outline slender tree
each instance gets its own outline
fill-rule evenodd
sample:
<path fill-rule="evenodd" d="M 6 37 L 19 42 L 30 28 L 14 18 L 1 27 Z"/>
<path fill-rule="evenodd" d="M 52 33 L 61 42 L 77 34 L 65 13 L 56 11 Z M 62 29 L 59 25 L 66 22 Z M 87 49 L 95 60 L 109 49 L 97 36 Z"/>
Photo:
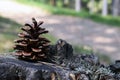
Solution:
<path fill-rule="evenodd" d="M 90 9 L 90 13 L 91 15 L 94 11 L 94 0 L 91 0 L 90 4 L 91 3 Z"/>
<path fill-rule="evenodd" d="M 107 0 L 103 0 L 103 4 L 102 13 L 103 16 L 106 16 L 108 12 L 108 5 Z"/>
<path fill-rule="evenodd" d="M 81 0 L 75 0 L 75 8 L 76 12 L 79 12 L 81 9 Z"/>

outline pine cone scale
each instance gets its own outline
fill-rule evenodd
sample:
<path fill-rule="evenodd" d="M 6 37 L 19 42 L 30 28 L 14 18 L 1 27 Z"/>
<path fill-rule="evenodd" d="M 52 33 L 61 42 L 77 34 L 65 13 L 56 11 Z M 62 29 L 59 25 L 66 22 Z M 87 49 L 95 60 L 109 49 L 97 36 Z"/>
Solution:
<path fill-rule="evenodd" d="M 23 52 L 21 53 L 25 56 L 31 56 L 31 52 Z"/>
<path fill-rule="evenodd" d="M 39 26 L 43 24 L 43 21 L 39 21 L 37 26 Z M 45 29 L 45 28 L 44 27 L 44 29 Z"/>
<path fill-rule="evenodd" d="M 23 50 L 25 48 L 21 47 L 23 46 L 17 45 L 13 48 L 16 49 Z"/>
<path fill-rule="evenodd" d="M 45 28 L 38 27 L 37 31 L 41 30 L 45 30 Z"/>
<path fill-rule="evenodd" d="M 25 26 L 27 26 L 31 28 L 32 30 L 33 28 L 33 26 L 29 24 L 25 24 Z"/>
<path fill-rule="evenodd" d="M 37 21 L 33 18 L 32 17 L 32 21 L 34 25 L 34 27 L 37 27 Z"/>
<path fill-rule="evenodd" d="M 31 43 L 32 42 L 38 42 L 38 39 L 29 39 Z"/>
<path fill-rule="evenodd" d="M 19 40 L 14 40 L 15 43 L 19 43 L 22 42 L 26 43 L 27 41 L 24 39 L 17 39 Z"/>
<path fill-rule="evenodd" d="M 18 51 L 17 51 L 15 55 L 20 56 L 22 56 L 22 52 Z"/>
<path fill-rule="evenodd" d="M 18 43 L 17 45 L 25 47 L 28 45 L 23 43 Z"/>
<path fill-rule="evenodd" d="M 49 42 L 47 43 L 51 42 L 47 39 L 42 37 L 39 37 L 39 42 L 41 39 L 45 42 Z"/>
<path fill-rule="evenodd" d="M 32 48 L 32 51 L 35 52 L 41 52 L 42 50 L 38 48 L 39 49 Z"/>
<path fill-rule="evenodd" d="M 28 29 L 22 28 L 20 29 L 30 34 L 32 33 L 32 30 L 27 28 Z"/>
<path fill-rule="evenodd" d="M 40 54 L 42 55 L 37 55 L 40 57 L 45 57 L 45 54 Z"/>
<path fill-rule="evenodd" d="M 48 33 L 48 31 L 39 31 L 38 34 Z"/>
<path fill-rule="evenodd" d="M 20 33 L 17 35 L 21 38 L 32 38 L 29 34 L 21 33 Z"/>

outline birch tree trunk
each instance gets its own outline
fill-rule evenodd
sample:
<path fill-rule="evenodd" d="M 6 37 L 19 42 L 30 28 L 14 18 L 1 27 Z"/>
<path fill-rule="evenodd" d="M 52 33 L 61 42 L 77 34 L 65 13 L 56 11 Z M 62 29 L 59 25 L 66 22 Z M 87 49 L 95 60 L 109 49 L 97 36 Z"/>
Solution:
<path fill-rule="evenodd" d="M 90 12 L 91 15 L 94 11 L 94 0 L 91 0 Z"/>
<path fill-rule="evenodd" d="M 103 5 L 102 12 L 102 16 L 106 16 L 108 12 L 108 9 L 107 0 L 103 0 Z"/>
<path fill-rule="evenodd" d="M 76 12 L 77 12 L 81 11 L 81 0 L 75 0 L 75 8 Z"/>

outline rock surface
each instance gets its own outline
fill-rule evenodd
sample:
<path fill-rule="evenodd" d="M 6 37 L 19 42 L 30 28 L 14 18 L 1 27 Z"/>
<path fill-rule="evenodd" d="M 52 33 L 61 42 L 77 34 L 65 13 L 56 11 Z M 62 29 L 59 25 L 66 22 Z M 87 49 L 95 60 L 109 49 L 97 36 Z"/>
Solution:
<path fill-rule="evenodd" d="M 19 60 L 10 58 L 4 58 L 0 57 L 0 80 L 58 80 L 58 77 L 61 80 L 69 80 L 69 71 L 66 70 L 61 67 L 54 64 L 46 63 L 42 62 L 36 63 L 32 63 Z"/>

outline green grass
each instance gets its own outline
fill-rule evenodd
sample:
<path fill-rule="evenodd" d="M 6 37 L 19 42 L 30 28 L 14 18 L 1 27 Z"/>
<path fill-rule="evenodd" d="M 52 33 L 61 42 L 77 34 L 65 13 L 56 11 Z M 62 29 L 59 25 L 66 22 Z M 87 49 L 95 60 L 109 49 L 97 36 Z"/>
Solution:
<path fill-rule="evenodd" d="M 56 39 L 53 35 L 49 34 L 45 34 L 44 37 L 45 37 L 52 42 L 51 43 L 51 44 L 55 44 L 56 40 L 57 42 L 57 37 Z"/>
<path fill-rule="evenodd" d="M 108 25 L 120 27 L 120 17 L 113 17 L 109 15 L 107 16 L 102 16 L 99 14 L 90 14 L 87 12 L 83 10 L 80 12 L 76 12 L 72 9 L 64 8 L 57 6 L 59 7 L 54 7 L 50 5 L 46 5 L 46 4 L 40 2 L 36 2 L 32 0 L 16 0 L 16 1 L 21 3 L 30 5 L 42 8 L 44 10 L 49 12 L 53 14 L 62 15 L 77 16 L 75 17 L 86 18 L 92 20 L 96 22 L 103 23 Z"/>
<path fill-rule="evenodd" d="M 21 25 L 14 21 L 7 18 L 1 17 L 0 15 L 0 52 L 2 53 L 14 50 L 12 49 L 14 44 L 13 43 L 14 40 L 17 36 L 17 32 L 20 30 L 18 29 Z"/>
<path fill-rule="evenodd" d="M 89 54 L 93 53 L 93 49 L 89 47 L 83 46 L 79 46 L 73 45 L 74 53 L 79 54 Z"/>
<path fill-rule="evenodd" d="M 108 55 L 102 54 L 94 51 L 91 47 L 85 46 L 78 46 L 74 45 L 73 47 L 74 51 L 74 53 L 79 54 L 94 54 L 98 56 L 100 60 L 101 63 L 106 64 L 110 64 L 112 61 Z"/>

